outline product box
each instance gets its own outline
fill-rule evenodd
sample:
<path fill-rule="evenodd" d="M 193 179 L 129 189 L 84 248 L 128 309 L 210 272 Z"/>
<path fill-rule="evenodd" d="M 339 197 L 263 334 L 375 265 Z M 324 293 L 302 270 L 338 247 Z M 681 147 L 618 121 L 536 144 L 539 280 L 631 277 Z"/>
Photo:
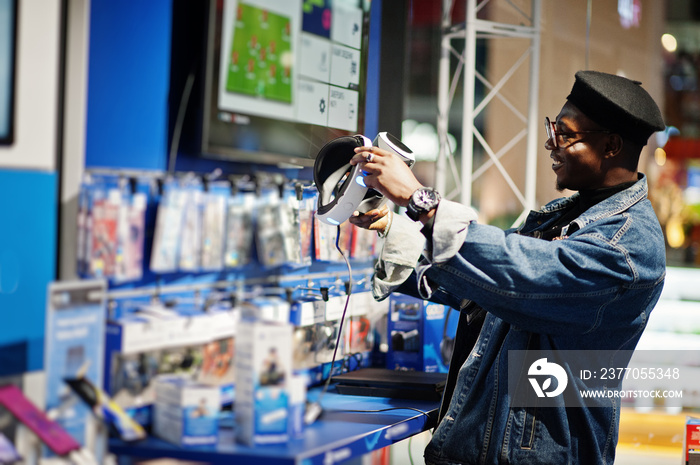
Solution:
<path fill-rule="evenodd" d="M 144 425 L 150 423 L 150 408 L 153 404 L 155 394 L 153 381 L 158 374 L 185 374 L 202 383 L 220 387 L 223 402 L 231 402 L 233 398 L 234 369 L 233 360 L 233 341 L 240 312 L 233 310 L 192 311 L 185 308 L 179 310 L 146 308 L 144 310 L 125 315 L 107 324 L 106 337 L 104 389 L 116 403 Z"/>
<path fill-rule="evenodd" d="M 389 343 L 389 349 L 387 355 L 387 367 L 393 369 L 404 369 L 420 371 L 447 373 L 453 347 L 453 343 L 458 321 L 458 313 L 447 306 L 433 303 L 405 295 L 399 294 L 391 294 L 388 323 Z"/>
<path fill-rule="evenodd" d="M 297 438 L 301 437 L 304 430 L 304 416 L 306 408 L 307 392 L 307 386 L 308 382 L 305 376 L 296 374 L 291 376 L 289 387 L 289 409 L 288 431 L 291 438 Z"/>
<path fill-rule="evenodd" d="M 155 398 L 153 424 L 153 434 L 158 437 L 174 444 L 186 447 L 190 446 L 215 445 L 218 441 L 218 415 L 221 403 L 220 390 L 216 387 L 198 383 L 188 378 L 172 375 L 158 376 L 155 380 Z"/>
<path fill-rule="evenodd" d="M 270 296 L 256 297 L 247 301 L 247 305 L 242 306 L 242 317 L 249 319 L 262 320 L 272 322 L 288 323 L 290 320 L 291 304 L 286 300 L 278 297 Z"/>
<path fill-rule="evenodd" d="M 298 327 L 304 327 L 326 321 L 325 314 L 326 303 L 321 298 L 306 298 L 292 303 L 290 309 L 289 322 Z"/>
<path fill-rule="evenodd" d="M 296 373 L 315 368 L 325 361 L 327 350 L 335 347 L 334 335 L 337 335 L 333 322 L 327 322 L 325 316 L 326 302 L 320 298 L 309 298 L 292 302 L 289 322 L 294 326 L 292 354 L 292 370 Z"/>
<path fill-rule="evenodd" d="M 686 429 L 684 439 L 684 445 L 685 465 L 700 465 L 700 418 L 686 417 Z"/>
<path fill-rule="evenodd" d="M 237 441 L 247 445 L 282 443 L 289 441 L 291 424 L 290 407 L 290 388 L 292 372 L 292 336 L 293 326 L 288 323 L 276 323 L 242 319 L 239 323 L 235 345 L 236 397 L 234 408 Z"/>

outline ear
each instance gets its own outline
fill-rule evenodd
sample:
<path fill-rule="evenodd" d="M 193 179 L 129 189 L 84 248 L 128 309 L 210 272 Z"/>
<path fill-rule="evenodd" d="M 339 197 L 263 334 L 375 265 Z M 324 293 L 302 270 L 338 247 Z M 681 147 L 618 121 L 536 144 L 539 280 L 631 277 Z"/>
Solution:
<path fill-rule="evenodd" d="M 623 139 L 619 134 L 611 133 L 606 139 L 604 157 L 607 158 L 611 158 L 616 156 L 622 153 L 623 145 Z"/>

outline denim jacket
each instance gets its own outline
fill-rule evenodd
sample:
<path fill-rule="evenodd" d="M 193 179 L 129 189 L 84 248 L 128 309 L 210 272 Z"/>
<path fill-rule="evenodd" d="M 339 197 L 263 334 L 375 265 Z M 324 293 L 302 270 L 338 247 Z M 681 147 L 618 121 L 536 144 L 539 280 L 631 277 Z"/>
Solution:
<path fill-rule="evenodd" d="M 536 409 L 511 407 L 507 389 L 508 351 L 533 348 L 556 350 L 633 350 L 661 293 L 665 274 L 665 247 L 662 232 L 647 195 L 647 179 L 640 173 L 637 183 L 589 208 L 562 230 L 561 240 L 545 241 L 536 236 L 554 222 L 579 195 L 552 201 L 537 212 L 532 211 L 520 229 L 504 231 L 492 226 L 477 224 L 474 210 L 443 199 L 437 209 L 431 235 L 425 241 L 417 226 L 400 216 L 393 219 L 373 279 L 374 298 L 381 299 L 396 290 L 462 309 L 472 301 L 487 312 L 481 327 L 468 345 L 460 342 L 460 332 L 470 331 L 462 317 L 449 376 L 457 386 L 443 397 L 443 417 L 424 453 L 428 464 L 459 464 L 613 464 L 618 435 L 620 398 L 601 399 L 596 407 L 557 406 Z"/>

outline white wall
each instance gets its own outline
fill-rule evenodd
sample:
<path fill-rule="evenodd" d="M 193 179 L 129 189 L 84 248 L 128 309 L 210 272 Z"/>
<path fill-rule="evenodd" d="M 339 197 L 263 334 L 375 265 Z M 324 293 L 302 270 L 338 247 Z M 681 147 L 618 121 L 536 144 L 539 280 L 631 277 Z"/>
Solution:
<path fill-rule="evenodd" d="M 65 280 L 77 278 L 76 264 L 77 232 L 78 199 L 80 184 L 84 172 L 85 156 L 86 118 L 87 98 L 90 0 L 68 0 L 65 67 L 64 128 L 63 151 L 60 169 L 61 177 L 61 190 L 60 195 L 61 209 L 58 278 Z"/>
<path fill-rule="evenodd" d="M 8 147 L 0 147 L 0 168 L 56 171 L 56 158 L 57 110 L 59 77 L 61 2 L 53 0 L 18 1 L 18 24 L 15 83 L 15 143 Z"/>

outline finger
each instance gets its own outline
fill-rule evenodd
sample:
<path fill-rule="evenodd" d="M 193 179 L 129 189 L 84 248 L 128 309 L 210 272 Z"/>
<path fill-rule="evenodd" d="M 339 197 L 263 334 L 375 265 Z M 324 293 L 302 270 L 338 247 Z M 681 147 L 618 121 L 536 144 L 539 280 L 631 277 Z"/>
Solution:
<path fill-rule="evenodd" d="M 373 218 L 365 214 L 360 214 L 359 212 L 355 211 L 349 219 L 350 223 L 368 230 L 374 220 Z"/>
<path fill-rule="evenodd" d="M 375 219 L 375 220 L 384 216 L 388 213 L 388 207 L 384 206 L 382 208 L 378 209 L 373 209 L 365 213 L 365 215 Z"/>
<path fill-rule="evenodd" d="M 372 223 L 368 228 L 368 229 L 373 230 L 384 230 L 386 227 L 388 223 L 388 217 L 386 216 L 382 216 Z"/>
<path fill-rule="evenodd" d="M 354 149 L 355 153 L 350 163 L 353 165 L 360 163 L 371 163 L 376 161 L 382 150 L 376 147 L 358 147 Z"/>
<path fill-rule="evenodd" d="M 363 222 L 358 222 L 351 220 L 350 219 L 350 223 L 357 227 L 369 230 L 371 227 L 372 223 L 371 222 L 361 221 Z"/>
<path fill-rule="evenodd" d="M 372 217 L 367 213 L 361 213 L 358 211 L 354 211 L 350 218 L 355 221 L 359 222 L 364 221 L 371 221 Z"/>
<path fill-rule="evenodd" d="M 375 217 L 368 213 L 362 214 L 356 211 L 349 219 L 350 223 L 358 227 L 369 230 L 384 230 L 386 226 L 388 221 L 386 215 Z"/>
<path fill-rule="evenodd" d="M 355 153 L 368 152 L 372 153 L 376 156 L 383 157 L 392 155 L 393 153 L 379 147 L 373 146 L 364 146 L 362 147 L 357 147 L 354 149 Z"/>
<path fill-rule="evenodd" d="M 385 195 L 383 186 L 381 184 L 378 178 L 378 171 L 374 168 L 376 168 L 376 163 L 375 166 L 371 165 L 366 165 L 363 167 L 364 177 L 364 183 L 367 187 L 375 190 L 383 195 Z"/>
<path fill-rule="evenodd" d="M 359 222 L 366 222 L 370 223 L 374 222 L 383 217 L 387 214 L 377 209 L 374 209 L 364 213 L 359 213 L 358 211 L 354 212 L 351 218 Z"/>
<path fill-rule="evenodd" d="M 349 164 L 354 165 L 367 162 L 367 155 L 371 154 L 369 152 L 356 152 L 354 156 L 351 159 Z"/>

